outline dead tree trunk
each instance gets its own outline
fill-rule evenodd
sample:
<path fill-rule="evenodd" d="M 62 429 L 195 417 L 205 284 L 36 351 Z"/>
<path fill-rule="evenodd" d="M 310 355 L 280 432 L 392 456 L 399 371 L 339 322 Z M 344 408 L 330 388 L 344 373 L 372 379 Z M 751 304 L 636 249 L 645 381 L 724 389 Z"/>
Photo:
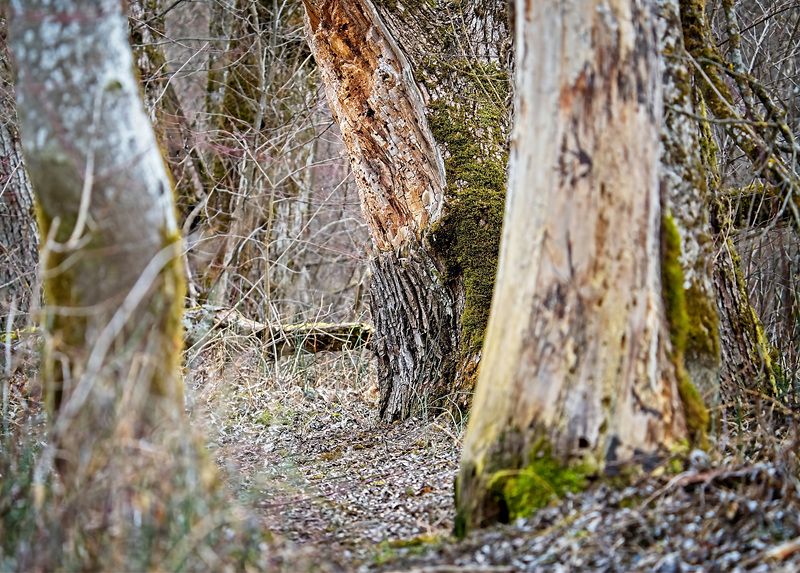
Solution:
<path fill-rule="evenodd" d="M 372 313 L 376 329 L 374 348 L 379 361 L 380 416 L 387 421 L 405 417 L 421 406 L 466 408 L 470 402 L 493 289 L 505 191 L 506 139 L 509 122 L 507 109 L 509 40 L 504 0 L 451 3 L 374 3 L 369 0 L 306 0 L 306 35 L 322 74 L 327 95 L 348 150 L 375 250 L 372 260 Z"/>
<path fill-rule="evenodd" d="M 662 234 L 658 174 L 662 96 L 653 21 L 648 5 L 625 0 L 562 3 L 554 0 L 517 4 L 516 122 L 509 181 L 509 191 L 497 284 L 477 392 L 464 447 L 457 487 L 457 530 L 524 515 L 548 501 L 552 494 L 581 488 L 588 473 L 614 473 L 628 463 L 652 468 L 672 447 L 688 437 L 687 426 L 702 429 L 705 410 L 685 376 L 680 376 L 681 354 L 676 349 L 662 289 L 661 252 L 670 241 Z"/>

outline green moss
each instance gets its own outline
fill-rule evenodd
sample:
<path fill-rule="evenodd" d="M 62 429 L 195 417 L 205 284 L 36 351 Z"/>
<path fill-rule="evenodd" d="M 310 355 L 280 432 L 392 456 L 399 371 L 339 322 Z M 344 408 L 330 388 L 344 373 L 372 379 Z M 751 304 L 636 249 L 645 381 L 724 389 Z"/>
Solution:
<path fill-rule="evenodd" d="M 700 156 L 706 177 L 711 176 L 710 182 L 718 189 L 720 176 L 718 170 L 718 163 L 716 158 L 717 150 L 717 146 L 713 134 L 710 123 L 702 120 L 699 124 L 699 134 Z M 706 104 L 700 93 L 695 90 L 695 108 L 702 117 L 708 118 L 708 109 Z"/>
<path fill-rule="evenodd" d="M 671 340 L 676 353 L 683 353 L 686 345 L 689 328 L 689 317 L 687 309 L 684 286 L 684 273 L 680 262 L 681 248 L 681 239 L 674 221 L 671 216 L 668 215 L 662 218 L 661 233 L 661 252 L 662 294 L 664 299 Z"/>
<path fill-rule="evenodd" d="M 186 294 L 186 283 L 180 249 L 181 241 L 180 234 L 177 232 L 163 237 L 163 246 L 176 245 L 176 256 L 161 270 L 157 294 L 154 294 L 150 307 L 155 316 L 160 318 L 159 328 L 163 341 L 161 350 L 164 354 L 163 368 L 155 370 L 151 387 L 153 392 L 157 395 L 174 397 L 182 400 L 183 386 L 179 375 L 181 367 L 181 355 L 184 340 L 183 319 L 184 302 Z"/>
<path fill-rule="evenodd" d="M 528 466 L 518 470 L 501 470 L 492 475 L 488 483 L 488 487 L 492 495 L 501 507 L 501 513 L 505 513 L 508 521 L 521 517 L 528 517 L 536 510 L 561 497 L 569 492 L 578 492 L 585 488 L 587 477 L 593 473 L 588 465 L 565 466 L 551 456 L 551 447 L 542 441 L 530 453 Z"/>
<path fill-rule="evenodd" d="M 761 364 L 768 392 L 774 396 L 780 395 L 778 388 L 778 379 L 782 377 L 777 362 L 778 357 L 776 349 L 770 343 L 754 309 L 750 304 L 746 286 L 743 276 L 741 260 L 731 240 L 728 238 L 727 247 L 730 253 L 734 269 L 735 278 L 737 282 L 736 288 L 739 289 L 741 305 L 737 312 L 740 322 L 738 326 L 746 331 L 737 333 L 740 337 L 754 341 L 751 359 L 756 364 Z"/>
<path fill-rule="evenodd" d="M 705 442 L 705 436 L 709 422 L 709 415 L 701 396 L 689 378 L 681 363 L 677 368 L 678 386 L 678 390 L 684 410 L 687 427 L 691 437 L 697 441 L 701 447 Z"/>
<path fill-rule="evenodd" d="M 716 307 L 713 300 L 700 291 L 695 284 L 686 289 L 684 295 L 688 324 L 686 346 L 686 350 L 704 354 L 714 357 L 719 356 L 720 349 L 719 332 L 719 319 Z"/>
<path fill-rule="evenodd" d="M 435 139 L 444 149 L 448 188 L 445 215 L 432 230 L 431 244 L 445 263 L 445 279 L 452 286 L 463 279 L 466 303 L 461 323 L 465 352 L 481 348 L 488 318 L 497 266 L 505 200 L 506 170 L 508 158 L 504 133 L 505 111 L 502 104 L 507 94 L 508 77 L 498 66 L 461 63 L 449 66 L 443 71 L 432 59 L 425 64 L 427 72 L 421 75 L 430 81 L 442 73 L 453 73 L 454 68 L 468 83 L 467 95 L 473 100 L 469 106 L 462 102 L 435 101 L 429 107 L 428 121 Z"/>
<path fill-rule="evenodd" d="M 702 443 L 708 426 L 709 417 L 701 396 L 693 384 L 684 368 L 684 354 L 688 344 L 693 348 L 704 348 L 716 354 L 719 348 L 719 336 L 715 309 L 708 305 L 712 304 L 696 290 L 685 291 L 683 270 L 680 262 L 681 248 L 680 236 L 671 215 L 666 215 L 662 219 L 661 236 L 662 293 L 665 305 L 670 337 L 673 346 L 671 356 L 675 369 L 679 394 L 683 405 L 688 429 L 692 437 Z"/>

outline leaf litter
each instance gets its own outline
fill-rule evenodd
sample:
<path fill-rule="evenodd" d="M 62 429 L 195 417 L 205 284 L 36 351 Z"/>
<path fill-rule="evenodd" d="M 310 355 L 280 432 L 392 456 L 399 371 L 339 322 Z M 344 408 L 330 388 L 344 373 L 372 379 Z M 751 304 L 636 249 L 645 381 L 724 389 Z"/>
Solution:
<path fill-rule="evenodd" d="M 527 518 L 472 532 L 460 541 L 451 536 L 455 513 L 453 490 L 466 421 L 438 409 L 420 408 L 415 418 L 389 425 L 378 421 L 376 374 L 368 351 L 304 355 L 274 361 L 251 339 L 222 336 L 218 343 L 187 361 L 187 383 L 193 419 L 213 437 L 209 447 L 240 500 L 254 510 L 270 535 L 270 565 L 280 571 L 586 571 L 729 572 L 800 571 L 800 498 L 793 417 L 776 415 L 730 424 L 706 453 L 695 450 L 687 459 L 666 460 L 670 471 L 635 477 L 622 490 L 599 478 L 580 493 L 569 493 Z"/>

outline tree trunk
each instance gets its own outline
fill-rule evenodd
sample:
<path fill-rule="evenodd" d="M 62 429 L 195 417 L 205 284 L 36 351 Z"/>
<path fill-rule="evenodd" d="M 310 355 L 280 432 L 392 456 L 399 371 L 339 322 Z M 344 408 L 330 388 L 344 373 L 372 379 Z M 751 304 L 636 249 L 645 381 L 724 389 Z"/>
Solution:
<path fill-rule="evenodd" d="M 714 252 L 709 221 L 710 197 L 700 151 L 700 141 L 693 99 L 692 70 L 688 67 L 682 32 L 678 0 L 656 0 L 655 5 L 660 45 L 664 108 L 659 175 L 662 210 L 662 232 L 666 234 L 673 230 L 678 241 L 677 260 L 662 259 L 662 268 L 675 271 L 672 284 L 665 281 L 667 310 L 677 348 L 682 351 L 686 374 L 703 397 L 707 406 L 713 406 L 718 398 L 720 366 L 719 321 L 712 277 Z M 683 305 L 675 304 L 675 295 L 683 290 Z"/>
<path fill-rule="evenodd" d="M 39 222 L 45 242 L 42 258 L 46 306 L 42 323 L 47 333 L 42 374 L 49 403 L 59 411 L 52 440 L 69 475 L 77 476 L 97 471 L 91 448 L 105 436 L 136 437 L 183 414 L 182 387 L 179 367 L 184 280 L 180 260 L 181 245 L 170 181 L 159 148 L 140 100 L 126 24 L 117 0 L 32 0 L 12 5 L 11 47 L 18 67 L 17 103 L 26 160 L 38 203 Z"/>
<path fill-rule="evenodd" d="M 495 275 L 505 189 L 508 75 L 508 33 L 505 1 L 481 1 L 402 4 L 364 0 L 306 0 L 306 35 L 323 77 L 326 93 L 349 154 L 373 244 L 371 300 L 376 332 L 373 347 L 379 360 L 380 416 L 387 421 L 407 417 L 417 408 L 468 407 L 480 355 Z"/>
<path fill-rule="evenodd" d="M 660 252 L 675 251 L 675 241 L 662 233 L 658 178 L 659 138 L 662 104 L 653 21 L 647 5 L 621 0 L 606 2 L 586 0 L 566 5 L 554 0 L 517 5 L 516 123 L 509 182 L 509 194 L 496 289 L 476 397 L 466 437 L 457 486 L 457 530 L 524 515 L 556 494 L 582 487 L 588 473 L 615 473 L 629 463 L 651 468 L 688 435 L 688 426 L 702 431 L 704 408 L 682 372 L 681 355 L 673 342 L 662 287 Z"/>
<path fill-rule="evenodd" d="M 11 87 L 13 74 L 10 61 L 6 52 L 6 21 L 0 15 L 0 82 L 3 86 L 0 90 L 0 294 L 0 332 L 6 332 L 7 327 L 23 326 L 29 321 L 28 313 L 32 304 L 38 296 L 35 288 L 38 257 L 38 231 L 35 219 L 33 193 L 23 158 L 19 138 L 17 118 Z M 12 325 L 6 325 L 13 308 L 14 318 Z"/>
<path fill-rule="evenodd" d="M 742 388 L 761 391 L 777 396 L 775 372 L 777 367 L 773 349 L 766 338 L 762 325 L 750 303 L 738 255 L 732 242 L 729 238 L 733 222 L 729 214 L 732 210 L 721 195 L 719 176 L 717 172 L 716 147 L 708 123 L 701 120 L 699 143 L 696 149 L 701 150 L 708 185 L 716 196 L 710 206 L 712 227 L 715 234 L 715 255 L 713 267 L 713 279 L 719 315 L 719 335 L 721 354 L 721 377 L 723 401 L 739 403 Z M 727 68 L 711 38 L 705 11 L 706 1 L 680 0 L 680 10 L 683 38 L 688 54 L 694 58 L 695 65 L 690 68 L 697 89 L 695 96 L 697 113 L 694 117 L 704 118 L 708 112 L 723 120 L 744 119 L 737 112 L 738 106 L 731 92 L 733 84 L 725 82 L 721 74 Z M 756 122 L 735 122 L 725 123 L 725 128 L 758 170 L 763 168 L 762 162 L 769 155 L 768 146 L 756 131 Z M 776 156 L 770 162 L 772 176 L 781 179 L 788 170 L 783 167 L 780 158 Z M 740 86 L 744 93 L 747 86 Z"/>

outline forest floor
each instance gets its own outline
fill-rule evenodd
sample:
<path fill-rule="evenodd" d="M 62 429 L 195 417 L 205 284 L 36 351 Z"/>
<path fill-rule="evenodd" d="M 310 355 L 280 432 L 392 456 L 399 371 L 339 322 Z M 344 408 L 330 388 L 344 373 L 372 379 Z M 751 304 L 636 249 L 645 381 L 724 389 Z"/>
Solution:
<path fill-rule="evenodd" d="M 597 479 L 582 492 L 559 498 L 529 518 L 476 531 L 459 541 L 452 536 L 454 514 L 453 491 L 465 422 L 433 408 L 421 408 L 418 417 L 391 425 L 378 422 L 374 368 L 367 352 L 295 356 L 270 365 L 258 347 L 228 337 L 222 345 L 192 356 L 186 370 L 193 420 L 212 436 L 211 450 L 241 501 L 254 510 L 272 536 L 270 563 L 278 571 L 640 571 L 800 571 L 800 486 L 796 471 L 795 444 L 787 442 L 793 434 L 765 421 L 731 424 L 712 444 L 709 455 L 697 452 L 688 460 L 671 460 L 657 474 L 636 478 L 622 490 Z"/>

